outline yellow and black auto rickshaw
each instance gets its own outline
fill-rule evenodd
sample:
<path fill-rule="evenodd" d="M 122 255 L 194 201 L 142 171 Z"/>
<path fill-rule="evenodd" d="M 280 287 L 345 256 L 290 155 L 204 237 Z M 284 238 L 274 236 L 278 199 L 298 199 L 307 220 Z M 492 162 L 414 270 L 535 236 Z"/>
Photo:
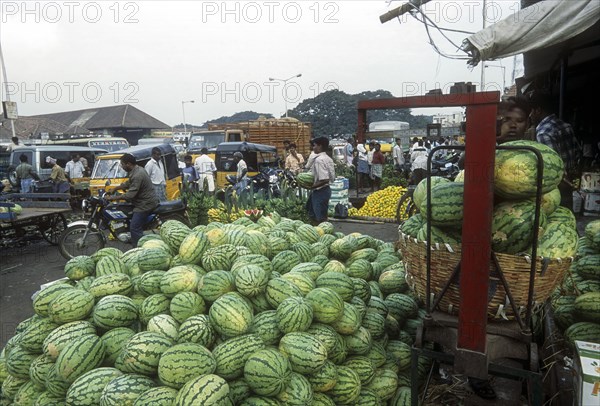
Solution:
<path fill-rule="evenodd" d="M 236 152 L 241 152 L 248 168 L 247 176 L 251 177 L 257 175 L 262 168 L 268 166 L 278 166 L 279 162 L 276 147 L 268 145 L 250 143 L 248 142 L 225 142 L 217 145 L 215 156 L 215 163 L 217 170 L 216 186 L 220 188 L 227 186 L 228 183 L 226 179 L 227 175 L 236 175 L 237 171 L 237 165 L 234 161 L 233 154 Z"/>
<path fill-rule="evenodd" d="M 110 153 L 97 157 L 92 173 L 90 184 L 90 191 L 93 196 L 98 195 L 100 190 L 111 189 L 120 185 L 127 179 L 127 173 L 120 167 L 120 159 L 124 154 L 128 153 L 134 156 L 137 160 L 137 164 L 143 167 L 151 158 L 152 148 L 159 148 L 161 151 L 163 168 L 165 168 L 166 190 L 167 199 L 172 200 L 178 199 L 180 195 L 182 179 L 176 151 L 171 144 L 152 144 L 150 145 L 140 145 Z M 106 188 L 106 182 L 110 179 L 110 187 Z"/>

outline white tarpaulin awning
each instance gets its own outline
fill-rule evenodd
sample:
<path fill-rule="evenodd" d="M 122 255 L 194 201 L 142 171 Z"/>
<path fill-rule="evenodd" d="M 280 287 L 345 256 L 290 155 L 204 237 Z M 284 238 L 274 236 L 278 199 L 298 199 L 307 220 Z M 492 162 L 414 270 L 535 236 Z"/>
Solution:
<path fill-rule="evenodd" d="M 483 60 L 499 59 L 537 49 L 545 48 L 565 41 L 587 30 L 600 20 L 600 0 L 544 0 L 523 9 L 516 13 L 486 28 L 467 38 L 463 43 L 463 48 L 471 57 L 469 64 L 476 65 Z"/>

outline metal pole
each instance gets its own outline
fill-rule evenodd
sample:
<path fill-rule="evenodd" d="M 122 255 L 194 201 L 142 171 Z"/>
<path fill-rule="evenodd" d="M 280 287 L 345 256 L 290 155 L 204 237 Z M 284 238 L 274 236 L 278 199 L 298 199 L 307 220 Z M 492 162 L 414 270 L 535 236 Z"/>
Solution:
<path fill-rule="evenodd" d="M 3 73 L 3 77 L 6 95 L 6 101 L 10 101 L 10 96 L 8 86 L 7 74 L 2 51 L 1 42 L 0 43 L 0 58 L 1 66 Z M 12 133 L 12 137 L 16 137 L 15 127 L 13 119 L 9 119 L 9 120 L 11 124 Z"/>
<path fill-rule="evenodd" d="M 184 130 L 184 134 L 188 133 L 187 132 L 186 122 L 185 113 L 185 109 L 184 107 L 185 103 L 186 102 L 182 101 L 182 108 L 183 118 Z"/>
<path fill-rule="evenodd" d="M 285 93 L 284 93 L 285 111 L 285 117 L 288 118 L 288 113 L 287 96 L 287 92 L 286 85 L 288 80 L 290 80 L 291 79 L 287 79 L 285 80 L 284 81 L 284 89 Z"/>
<path fill-rule="evenodd" d="M 481 70 L 481 87 L 480 91 L 483 92 L 485 91 L 485 64 L 483 60 L 480 62 L 482 63 Z M 483 0 L 483 8 L 482 12 L 483 20 L 483 29 L 487 28 L 486 27 L 486 19 L 487 15 L 486 14 L 486 6 L 487 0 Z"/>

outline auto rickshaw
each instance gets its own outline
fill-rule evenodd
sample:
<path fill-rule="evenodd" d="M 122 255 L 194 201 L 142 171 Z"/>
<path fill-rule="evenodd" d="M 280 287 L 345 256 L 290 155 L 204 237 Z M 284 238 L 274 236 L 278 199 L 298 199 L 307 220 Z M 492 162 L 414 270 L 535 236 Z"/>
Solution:
<path fill-rule="evenodd" d="M 236 175 L 237 171 L 237 166 L 232 155 L 236 152 L 241 152 L 248 168 L 247 177 L 255 176 L 263 167 L 270 166 L 277 167 L 279 164 L 279 160 L 276 147 L 268 145 L 250 143 L 248 142 L 226 142 L 218 145 L 215 154 L 215 163 L 217 170 L 216 186 L 220 188 L 227 186 L 229 184 L 226 179 L 227 175 Z"/>
<path fill-rule="evenodd" d="M 152 148 L 159 148 L 161 151 L 163 168 L 165 168 L 166 190 L 166 195 L 168 200 L 173 200 L 178 199 L 180 195 L 182 182 L 181 171 L 178 164 L 177 153 L 171 144 L 152 144 L 150 145 L 139 145 L 97 157 L 92 173 L 90 181 L 90 189 L 92 196 L 98 196 L 101 190 L 110 190 L 122 184 L 127 178 L 127 173 L 121 168 L 120 159 L 124 154 L 129 153 L 135 157 L 138 165 L 144 167 L 151 158 Z M 110 186 L 106 186 L 107 180 L 110 180 Z"/>

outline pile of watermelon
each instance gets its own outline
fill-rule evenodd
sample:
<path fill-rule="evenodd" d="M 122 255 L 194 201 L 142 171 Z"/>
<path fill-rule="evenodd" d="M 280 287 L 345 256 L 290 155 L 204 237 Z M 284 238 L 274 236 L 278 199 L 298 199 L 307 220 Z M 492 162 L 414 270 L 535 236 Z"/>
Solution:
<path fill-rule="evenodd" d="M 244 217 L 231 224 L 213 223 L 191 229 L 177 221 L 165 221 L 158 235 L 145 235 L 136 248 L 124 253 L 115 248 L 105 248 L 90 256 L 75 257 L 64 266 L 68 282 L 52 284 L 39 292 L 32 303 L 36 315 L 20 323 L 0 356 L 1 405 L 100 405 L 104 406 L 219 405 L 267 406 L 274 405 L 408 405 L 410 401 L 410 348 L 424 313 L 406 284 L 404 268 L 393 245 L 365 235 L 336 233 L 331 223 L 325 222 L 315 227 L 274 214 L 258 218 L 256 222 Z M 426 360 L 419 360 L 419 375 L 422 380 L 428 367 Z"/>
<path fill-rule="evenodd" d="M 537 161 L 533 152 L 525 150 L 498 150 L 496 154 L 494 191 L 496 196 L 492 222 L 492 248 L 495 252 L 509 254 L 531 253 L 534 234 L 535 199 L 536 195 L 536 167 Z M 540 226 L 537 244 L 537 255 L 549 258 L 569 258 L 575 255 L 579 238 L 576 229 L 576 220 L 571 210 L 560 206 L 560 192 L 557 187 L 563 177 L 564 166 L 560 156 L 552 149 L 542 144 L 531 141 L 514 141 L 503 144 L 509 146 L 525 146 L 534 148 L 540 152 L 543 158 L 542 202 L 539 222 Z M 432 239 L 434 243 L 460 244 L 463 218 L 463 207 L 464 179 L 469 173 L 462 172 L 453 182 L 445 178 L 435 177 L 421 181 L 414 192 L 413 199 L 420 212 L 402 224 L 400 231 L 421 241 L 426 241 L 427 220 L 432 224 Z M 431 218 L 427 217 L 427 184 L 431 180 Z M 483 176 L 474 172 L 474 176 Z"/>
<path fill-rule="evenodd" d="M 554 314 L 554 319 L 558 327 L 564 331 L 565 338 L 572 343 L 577 340 L 600 343 L 600 219 L 589 223 L 585 229 L 585 235 L 580 239 L 577 250 L 576 261 L 572 264 L 570 273 L 563 284 L 554 292 L 552 303 Z"/>

